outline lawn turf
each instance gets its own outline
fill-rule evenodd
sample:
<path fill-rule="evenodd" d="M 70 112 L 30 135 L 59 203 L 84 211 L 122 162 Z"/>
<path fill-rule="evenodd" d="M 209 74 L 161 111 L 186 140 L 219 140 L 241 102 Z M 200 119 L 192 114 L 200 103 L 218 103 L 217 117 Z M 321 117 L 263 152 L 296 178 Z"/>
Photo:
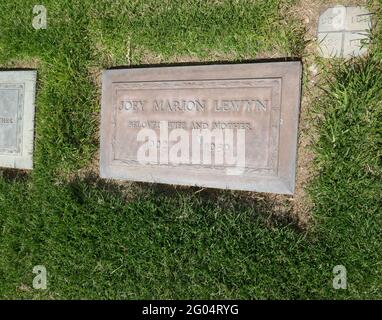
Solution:
<path fill-rule="evenodd" d="M 314 203 L 315 226 L 307 232 L 297 229 L 292 222 L 270 218 L 271 212 L 258 201 L 246 202 L 235 192 L 206 190 L 195 192 L 177 188 L 138 184 L 127 192 L 124 186 L 99 179 L 90 168 L 97 166 L 99 108 L 98 70 L 112 66 L 139 64 L 152 60 L 161 62 L 176 61 L 189 57 L 204 61 L 223 56 L 230 60 L 253 58 L 266 52 L 278 52 L 285 56 L 301 57 L 304 49 L 303 29 L 298 21 L 284 17 L 295 1 L 44 1 L 48 14 L 48 29 L 35 31 L 31 25 L 33 1 L 0 2 L 0 63 L 5 67 L 31 66 L 39 68 L 36 111 L 35 169 L 30 173 L 2 170 L 0 176 L 0 298 L 54 299 L 227 298 L 249 299 L 382 298 L 381 234 L 381 112 L 382 108 L 381 33 L 377 33 L 371 57 L 354 64 L 334 63 L 328 75 L 332 80 L 325 88 L 321 99 L 312 104 L 312 110 L 319 115 L 316 122 L 319 138 L 315 145 L 317 176 L 308 188 Z M 45 265 L 48 271 L 48 290 L 40 291 L 32 289 L 34 265 Z M 333 266 L 345 265 L 348 273 L 348 290 L 333 290 Z"/>

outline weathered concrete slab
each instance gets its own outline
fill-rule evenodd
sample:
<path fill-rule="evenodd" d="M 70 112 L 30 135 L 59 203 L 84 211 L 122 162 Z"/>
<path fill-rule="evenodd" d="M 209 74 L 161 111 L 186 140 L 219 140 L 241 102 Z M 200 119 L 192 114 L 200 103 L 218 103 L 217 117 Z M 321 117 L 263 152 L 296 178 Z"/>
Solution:
<path fill-rule="evenodd" d="M 332 32 L 328 33 L 318 33 L 317 39 L 320 44 L 320 52 L 322 56 L 327 58 L 330 57 L 342 57 L 342 50 L 343 33 L 341 32 Z"/>
<path fill-rule="evenodd" d="M 368 34 L 359 32 L 346 32 L 344 35 L 343 57 L 350 57 L 359 56 L 363 55 L 367 53 L 367 45 L 369 42 L 369 38 Z"/>
<path fill-rule="evenodd" d="M 294 193 L 297 132 L 300 98 L 301 62 L 276 62 L 264 63 L 120 69 L 104 71 L 102 89 L 101 136 L 100 176 L 106 178 L 244 190 L 289 194 Z"/>
<path fill-rule="evenodd" d="M 1 71 L 0 74 L 0 167 L 16 168 L 21 169 L 33 169 L 33 148 L 34 126 L 34 109 L 36 76 L 36 71 Z"/>
<path fill-rule="evenodd" d="M 320 48 L 320 54 L 326 58 L 331 58 L 335 57 L 340 58 L 349 58 L 366 54 L 367 52 L 367 44 L 369 39 L 368 34 L 372 26 L 372 15 L 365 7 L 353 7 L 337 6 L 335 7 L 327 8 L 320 16 L 318 26 L 317 38 Z"/>

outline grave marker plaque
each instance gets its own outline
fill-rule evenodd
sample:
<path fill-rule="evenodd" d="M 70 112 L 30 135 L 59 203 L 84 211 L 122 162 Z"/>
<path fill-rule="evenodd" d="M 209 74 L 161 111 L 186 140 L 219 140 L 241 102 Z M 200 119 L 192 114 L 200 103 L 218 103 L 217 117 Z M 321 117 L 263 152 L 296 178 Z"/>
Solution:
<path fill-rule="evenodd" d="M 297 132 L 300 98 L 301 62 L 262 63 L 118 69 L 104 71 L 102 90 L 100 176 L 106 178 L 230 189 L 289 194 L 294 193 Z"/>
<path fill-rule="evenodd" d="M 339 58 L 350 58 L 363 55 L 367 53 L 367 45 L 369 42 L 369 33 L 373 24 L 372 15 L 365 7 L 347 7 L 339 5 L 337 6 L 328 8 L 319 16 L 317 38 L 319 44 L 321 57 L 330 58 L 336 57 Z"/>
<path fill-rule="evenodd" d="M 33 147 L 34 125 L 34 106 L 36 75 L 36 71 L 1 71 L 0 74 L 0 167 L 4 167 L 22 169 L 33 169 Z"/>

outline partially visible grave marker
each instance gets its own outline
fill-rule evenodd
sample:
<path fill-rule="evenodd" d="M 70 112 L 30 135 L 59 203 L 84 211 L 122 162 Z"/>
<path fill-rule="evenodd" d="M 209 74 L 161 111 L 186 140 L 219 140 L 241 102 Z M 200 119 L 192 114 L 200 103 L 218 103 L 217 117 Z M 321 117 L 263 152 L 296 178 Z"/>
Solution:
<path fill-rule="evenodd" d="M 2 71 L 0 74 L 0 167 L 16 168 L 21 169 L 33 169 L 33 148 L 34 126 L 34 106 L 36 75 L 36 71 Z"/>
<path fill-rule="evenodd" d="M 326 9 L 319 18 L 317 39 L 320 47 L 320 53 L 323 57 L 328 58 L 336 57 L 339 58 L 348 58 L 363 55 L 368 51 L 366 45 L 369 39 L 368 33 L 372 26 L 372 19 L 371 14 L 366 8 L 360 7 L 351 7 L 337 6 Z"/>

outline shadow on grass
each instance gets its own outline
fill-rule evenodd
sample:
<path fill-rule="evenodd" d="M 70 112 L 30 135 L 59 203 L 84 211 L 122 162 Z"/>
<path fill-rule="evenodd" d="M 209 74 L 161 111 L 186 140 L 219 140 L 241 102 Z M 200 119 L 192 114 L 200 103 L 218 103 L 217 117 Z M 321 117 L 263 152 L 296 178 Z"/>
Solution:
<path fill-rule="evenodd" d="M 127 69 L 138 68 L 142 69 L 146 68 L 167 67 L 195 66 L 212 65 L 230 65 L 252 63 L 287 62 L 302 61 L 301 58 L 295 57 L 286 57 L 282 58 L 270 58 L 254 59 L 222 60 L 213 61 L 187 62 L 164 63 L 152 64 L 136 64 L 128 65 L 114 66 L 107 69 L 109 70 Z"/>
<path fill-rule="evenodd" d="M 76 176 L 69 184 L 73 197 L 81 204 L 86 196 L 83 191 L 84 187 L 89 185 L 113 198 L 118 199 L 127 204 L 137 201 L 153 201 L 157 207 L 166 205 L 170 201 L 176 204 L 181 203 L 184 199 L 188 199 L 192 201 L 193 205 L 200 207 L 212 207 L 219 208 L 219 212 L 226 212 L 243 213 L 252 215 L 254 219 L 263 218 L 267 227 L 282 227 L 287 226 L 297 232 L 303 232 L 307 231 L 299 223 L 298 218 L 292 211 L 291 201 L 289 196 L 242 191 L 238 191 L 188 186 L 182 186 L 140 182 L 117 181 L 102 179 L 95 173 L 88 173 L 82 176 Z"/>
<path fill-rule="evenodd" d="M 19 67 L 15 68 L 11 67 L 6 68 L 2 67 L 4 68 L 0 68 L 0 71 L 37 71 L 36 68 L 25 68 Z"/>
<path fill-rule="evenodd" d="M 199 201 L 201 205 L 211 203 L 223 210 L 235 212 L 250 212 L 254 218 L 262 217 L 266 219 L 267 225 L 271 227 L 276 226 L 288 226 L 296 231 L 301 232 L 306 231 L 300 225 L 296 216 L 292 214 L 292 208 L 290 204 L 290 196 L 278 195 L 245 191 L 228 190 L 211 188 L 204 188 L 188 186 L 178 186 L 137 182 L 136 183 L 141 190 L 149 190 L 157 197 L 168 197 L 173 198 L 192 197 Z"/>
<path fill-rule="evenodd" d="M 26 170 L 15 169 L 9 168 L 11 169 L 5 168 L 0 170 L 0 177 L 1 177 L 7 182 L 24 182 L 28 180 L 30 176 L 30 171 Z"/>

